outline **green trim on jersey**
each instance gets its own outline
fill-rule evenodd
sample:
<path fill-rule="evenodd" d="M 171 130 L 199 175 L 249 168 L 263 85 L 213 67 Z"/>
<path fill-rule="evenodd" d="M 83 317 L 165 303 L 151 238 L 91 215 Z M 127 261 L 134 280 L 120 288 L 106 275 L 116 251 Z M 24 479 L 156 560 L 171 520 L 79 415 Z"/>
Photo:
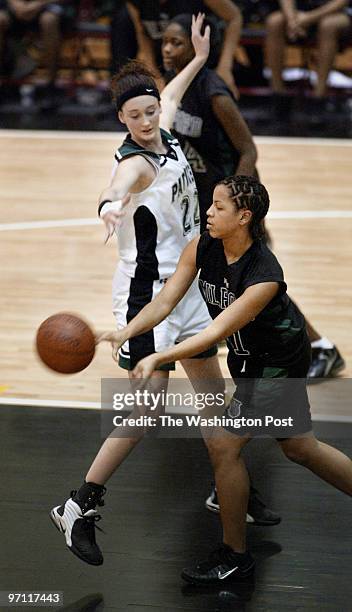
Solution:
<path fill-rule="evenodd" d="M 134 141 L 132 139 L 130 134 L 128 134 L 122 145 L 118 149 L 115 155 L 115 159 L 119 161 L 138 154 L 145 156 L 150 157 L 157 161 L 159 161 L 161 157 L 167 155 L 164 153 L 157 153 L 144 148 Z M 167 143 L 169 145 L 174 144 L 180 146 L 177 139 L 164 129 L 160 128 L 160 131 L 163 143 Z"/>

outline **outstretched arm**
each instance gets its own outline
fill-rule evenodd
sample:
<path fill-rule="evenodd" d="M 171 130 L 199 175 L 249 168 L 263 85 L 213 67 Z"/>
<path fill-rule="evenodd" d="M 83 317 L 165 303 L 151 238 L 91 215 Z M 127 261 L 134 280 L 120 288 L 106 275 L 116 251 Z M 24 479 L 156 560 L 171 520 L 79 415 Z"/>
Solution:
<path fill-rule="evenodd" d="M 134 193 L 139 192 L 145 189 L 151 184 L 155 177 L 155 170 L 147 160 L 140 155 L 136 155 L 120 162 L 112 178 L 110 185 L 101 193 L 98 203 L 99 216 L 103 219 L 107 231 L 105 239 L 105 243 L 112 236 L 124 213 L 123 209 L 128 203 L 130 199 L 130 193 Z"/>
<path fill-rule="evenodd" d="M 161 93 L 161 102 L 162 112 L 160 120 L 160 126 L 167 130 L 171 129 L 177 109 L 181 101 L 184 94 L 194 78 L 205 63 L 209 54 L 209 47 L 210 29 L 208 25 L 205 29 L 204 35 L 200 34 L 204 19 L 204 14 L 198 14 L 198 17 L 192 16 L 192 41 L 195 52 L 195 56 L 175 78 L 171 80 Z"/>
<path fill-rule="evenodd" d="M 175 272 L 167 281 L 160 293 L 135 316 L 125 328 L 116 332 L 111 332 L 105 333 L 98 337 L 98 342 L 103 341 L 112 341 L 114 353 L 129 339 L 149 331 L 167 317 L 186 293 L 197 274 L 196 261 L 196 254 L 199 238 L 194 238 L 185 248 L 181 256 Z"/>
<path fill-rule="evenodd" d="M 278 283 L 274 282 L 266 282 L 254 285 L 246 289 L 242 296 L 227 308 L 206 327 L 203 331 L 188 339 L 162 352 L 152 354 L 139 362 L 133 372 L 133 376 L 137 378 L 149 378 L 152 372 L 161 365 L 168 362 L 183 360 L 203 352 L 210 347 L 238 331 L 254 319 L 273 298 L 276 294 L 278 290 Z"/>

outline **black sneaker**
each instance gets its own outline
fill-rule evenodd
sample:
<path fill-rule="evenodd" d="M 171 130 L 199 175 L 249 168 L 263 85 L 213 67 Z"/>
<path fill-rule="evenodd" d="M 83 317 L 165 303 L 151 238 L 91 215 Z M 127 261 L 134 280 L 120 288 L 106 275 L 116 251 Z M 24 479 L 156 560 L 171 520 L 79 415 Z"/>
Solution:
<path fill-rule="evenodd" d="M 338 374 L 341 370 L 345 368 L 345 362 L 338 350 L 334 345 L 331 349 L 317 348 L 312 348 L 312 361 L 308 372 L 307 381 L 310 384 L 319 383 L 322 379 L 332 377 Z"/>
<path fill-rule="evenodd" d="M 271 526 L 279 524 L 281 521 L 281 517 L 276 513 L 268 508 L 265 503 L 262 499 L 258 491 L 252 486 L 250 488 L 250 493 L 248 502 L 247 517 L 247 522 L 260 526 Z"/>
<path fill-rule="evenodd" d="M 246 520 L 247 523 L 261 526 L 270 526 L 279 524 L 281 521 L 281 517 L 267 507 L 256 489 L 251 486 L 250 491 Z M 211 492 L 210 496 L 206 500 L 205 505 L 207 509 L 218 514 L 220 512 L 220 508 L 217 496 L 216 488 L 214 487 Z"/>
<path fill-rule="evenodd" d="M 94 508 L 85 509 L 80 506 L 76 498 L 77 491 L 72 491 L 71 496 L 65 503 L 52 509 L 50 516 L 57 529 L 65 534 L 66 543 L 69 549 L 82 560 L 89 564 L 97 566 L 103 564 L 103 557 L 101 551 L 96 542 L 95 535 L 96 522 L 102 518 Z M 98 499 L 94 502 L 98 505 L 103 505 L 102 500 Z"/>
<path fill-rule="evenodd" d="M 213 584 L 222 584 L 222 581 L 233 579 L 238 579 L 242 580 L 252 578 L 255 564 L 253 559 L 249 553 L 235 553 L 228 545 L 224 544 L 211 553 L 205 561 L 201 562 L 192 568 L 182 570 L 181 577 L 187 582 L 200 585 Z"/>

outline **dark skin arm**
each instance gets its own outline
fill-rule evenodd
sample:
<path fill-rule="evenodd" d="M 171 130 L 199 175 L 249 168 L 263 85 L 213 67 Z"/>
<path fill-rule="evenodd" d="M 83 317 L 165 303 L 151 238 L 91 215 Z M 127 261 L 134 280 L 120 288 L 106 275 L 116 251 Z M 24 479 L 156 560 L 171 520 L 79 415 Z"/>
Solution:
<path fill-rule="evenodd" d="M 164 86 L 164 81 L 158 68 L 155 53 L 153 40 L 148 35 L 144 28 L 143 24 L 141 20 L 139 11 L 131 2 L 127 2 L 127 8 L 135 28 L 138 48 L 138 59 L 141 59 L 155 75 L 158 86 L 161 90 Z"/>
<path fill-rule="evenodd" d="M 257 158 L 257 150 L 251 134 L 247 125 L 233 100 L 228 95 L 218 95 L 212 97 L 212 108 L 214 113 L 220 124 L 221 124 L 236 150 L 240 152 L 240 159 L 236 170 L 236 174 L 241 175 L 255 175 L 255 166 Z"/>
<path fill-rule="evenodd" d="M 226 26 L 221 54 L 217 68 L 217 72 L 224 80 L 236 98 L 238 97 L 238 93 L 233 76 L 232 71 L 234 59 L 234 55 L 238 45 L 241 33 L 242 25 L 242 16 L 240 10 L 232 0 L 204 0 L 204 4 L 218 17 L 226 22 Z"/>

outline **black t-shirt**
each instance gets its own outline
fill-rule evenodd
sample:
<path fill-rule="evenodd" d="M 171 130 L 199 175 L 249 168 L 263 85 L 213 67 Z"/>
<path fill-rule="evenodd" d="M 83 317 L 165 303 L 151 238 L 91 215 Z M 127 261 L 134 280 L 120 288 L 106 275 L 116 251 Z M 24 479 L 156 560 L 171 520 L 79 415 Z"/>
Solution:
<path fill-rule="evenodd" d="M 240 159 L 240 153 L 234 147 L 230 139 L 216 117 L 212 109 L 212 98 L 218 95 L 225 95 L 234 100 L 232 94 L 223 80 L 212 70 L 204 67 L 195 78 L 184 95 L 176 114 L 172 131 L 178 139 L 185 154 L 192 168 L 195 178 L 199 195 L 201 212 L 205 220 L 205 213 L 212 201 L 212 196 L 215 185 L 225 177 L 235 173 Z"/>
<path fill-rule="evenodd" d="M 296 357 L 300 343 L 305 343 L 305 321 L 303 315 L 288 296 L 281 266 L 274 255 L 262 240 L 256 240 L 237 262 L 228 265 L 221 240 L 211 238 L 208 232 L 204 232 L 200 238 L 197 250 L 197 268 L 200 269 L 199 286 L 209 311 L 210 316 L 214 319 L 249 287 L 262 282 L 279 282 L 278 293 L 256 318 L 239 331 L 227 338 L 228 347 L 233 356 L 248 359 L 259 359 L 268 364 L 287 365 L 295 354 Z"/>

